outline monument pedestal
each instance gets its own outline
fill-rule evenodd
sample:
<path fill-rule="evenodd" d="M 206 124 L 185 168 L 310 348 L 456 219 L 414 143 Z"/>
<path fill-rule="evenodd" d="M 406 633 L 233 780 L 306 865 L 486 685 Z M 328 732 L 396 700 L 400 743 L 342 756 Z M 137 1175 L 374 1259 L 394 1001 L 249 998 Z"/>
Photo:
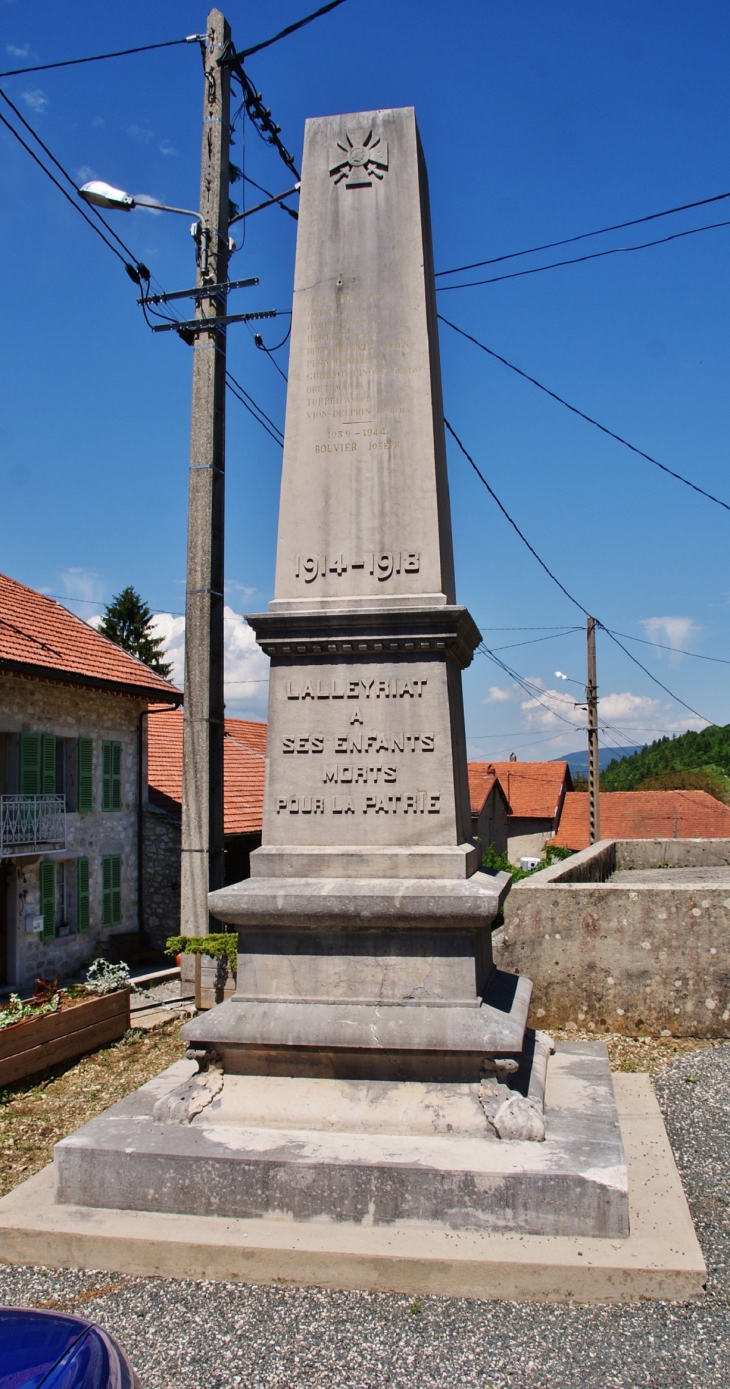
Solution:
<path fill-rule="evenodd" d="M 356 1223 L 365 1228 L 418 1221 L 426 1229 L 518 1232 L 524 1234 L 600 1236 L 624 1240 L 629 1234 L 627 1170 L 605 1048 L 600 1044 L 577 1044 L 560 1051 L 550 1065 L 546 1111 L 546 1137 L 543 1143 L 498 1140 L 487 1119 L 477 1085 L 320 1080 L 229 1075 L 196 1076 L 194 1063 L 181 1061 L 55 1147 L 56 1201 L 64 1205 L 260 1220 L 273 1216 L 299 1223 Z"/>

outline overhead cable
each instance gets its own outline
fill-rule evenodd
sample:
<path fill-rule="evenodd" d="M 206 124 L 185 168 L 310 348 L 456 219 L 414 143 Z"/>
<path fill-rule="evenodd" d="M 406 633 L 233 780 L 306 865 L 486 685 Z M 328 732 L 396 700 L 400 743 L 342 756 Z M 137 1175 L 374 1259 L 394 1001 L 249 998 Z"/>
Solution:
<path fill-rule="evenodd" d="M 730 191 L 720 194 L 602 228 L 523 250 L 467 264 L 448 270 L 435 272 L 437 277 L 460 273 L 483 266 L 500 263 L 516 258 L 541 252 L 626 228 L 713 203 L 730 197 Z"/>
<path fill-rule="evenodd" d="M 74 190 L 78 194 L 78 185 L 44 142 L 40 136 L 29 123 L 4 91 L 0 90 L 0 97 L 11 108 L 15 115 Z M 93 204 L 89 204 L 97 219 L 127 255 L 133 267 L 139 272 L 140 266 L 135 255 L 111 227 L 107 223 L 98 210 Z M 44 167 L 40 161 L 35 161 L 40 163 L 40 167 Z M 73 206 L 78 206 L 75 202 Z"/>
<path fill-rule="evenodd" d="M 726 664 L 730 665 L 730 659 L 726 658 L 720 658 L 696 652 L 690 652 L 686 650 L 651 640 L 639 638 L 631 635 L 613 631 L 609 634 L 616 636 L 663 650 L 669 651 L 675 654 L 679 654 L 716 663 Z"/>
<path fill-rule="evenodd" d="M 569 600 L 575 606 L 587 617 L 591 615 L 588 611 L 565 587 L 543 560 L 507 511 L 448 421 L 444 419 L 445 426 L 509 523 L 543 570 Z M 714 723 L 676 695 L 637 659 L 599 619 L 595 618 L 596 623 L 638 668 L 676 702 L 707 724 Z M 483 649 L 507 674 L 514 675 L 507 666 L 482 642 Z M 529 682 L 523 682 L 520 676 L 519 681 L 526 689 Z"/>
<path fill-rule="evenodd" d="M 278 428 L 232 375 L 228 370 L 225 377 L 229 389 L 235 397 L 279 446 L 283 447 L 283 436 Z"/>
<path fill-rule="evenodd" d="M 443 419 L 445 426 L 454 439 L 457 445 L 509 523 L 530 552 L 550 578 L 564 594 L 586 617 L 590 616 L 587 609 L 577 600 L 570 593 L 542 559 L 505 508 L 452 427 L 447 419 Z"/>
<path fill-rule="evenodd" d="M 254 46 L 236 53 L 227 58 L 225 57 L 219 60 L 220 65 L 225 66 L 240 62 L 299 30 L 342 4 L 345 0 L 329 0 L 331 1 L 311 14 L 288 26 L 272 37 Z"/>
<path fill-rule="evenodd" d="M 445 292 L 496 283 L 516 278 L 533 275 L 541 272 L 605 257 L 646 249 L 687 237 L 697 233 L 730 226 L 730 219 L 678 232 L 637 245 L 611 248 L 535 267 L 509 272 L 505 274 L 464 283 L 437 286 L 437 292 Z"/>
<path fill-rule="evenodd" d="M 184 44 L 195 43 L 206 37 L 203 35 L 190 35 L 186 37 L 169 41 L 145 45 L 117 51 L 85 57 L 30 66 L 0 72 L 0 78 L 74 66 L 176 46 Z"/>
<path fill-rule="evenodd" d="M 104 234 L 96 223 L 89 217 L 81 206 L 68 194 L 63 186 L 43 163 L 18 132 L 0 112 L 0 121 L 15 137 L 32 158 L 55 185 L 71 205 L 83 218 L 92 229 L 105 243 L 126 268 L 127 264 L 120 252 Z"/>
<path fill-rule="evenodd" d="M 439 314 L 438 318 L 458 334 L 470 341 L 484 352 L 504 365 L 583 420 L 591 424 L 603 433 L 618 442 L 662 471 L 724 509 L 730 512 L 730 505 L 665 465 L 658 460 L 568 402 L 536 379 L 487 346 L 470 334 Z"/>

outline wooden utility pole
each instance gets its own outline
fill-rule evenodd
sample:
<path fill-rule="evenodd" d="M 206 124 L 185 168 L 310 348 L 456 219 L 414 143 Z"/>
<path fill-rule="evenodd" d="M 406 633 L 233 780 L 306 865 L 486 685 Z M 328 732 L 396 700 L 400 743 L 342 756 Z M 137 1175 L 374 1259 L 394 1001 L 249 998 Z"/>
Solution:
<path fill-rule="evenodd" d="M 226 347 L 225 325 L 196 332 L 194 348 L 187 549 L 183 759 L 181 930 L 186 935 L 205 935 L 209 931 L 208 892 L 224 885 L 223 796 L 223 612 Z M 204 90 L 197 286 L 226 284 L 228 272 L 230 69 L 216 65 L 230 39 L 230 27 L 216 8 L 208 15 L 204 53 Z M 196 300 L 197 320 L 226 315 L 225 290 Z"/>
<path fill-rule="evenodd" d="M 598 703 L 595 634 L 596 620 L 592 617 L 587 618 L 587 685 L 586 689 L 588 725 L 588 787 L 589 809 L 589 836 L 591 845 L 600 839 L 599 764 L 598 729 Z"/>

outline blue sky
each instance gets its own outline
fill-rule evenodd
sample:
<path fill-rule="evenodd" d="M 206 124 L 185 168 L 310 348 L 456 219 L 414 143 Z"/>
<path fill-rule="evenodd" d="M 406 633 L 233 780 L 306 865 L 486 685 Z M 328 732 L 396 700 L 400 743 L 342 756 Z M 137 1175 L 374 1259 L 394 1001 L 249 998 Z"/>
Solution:
<path fill-rule="evenodd" d="M 610 4 L 409 0 L 348 0 L 339 10 L 249 61 L 249 70 L 298 159 L 306 116 L 410 104 L 416 107 L 429 169 L 437 270 L 506 253 L 730 190 L 727 150 L 730 9 L 710 0 Z M 87 618 L 128 582 L 148 598 L 178 654 L 182 639 L 191 353 L 174 335 L 150 335 L 122 267 L 4 129 L 0 133 L 0 215 L 5 313 L 0 424 L 1 570 L 70 602 Z M 730 660 L 729 516 L 601 434 L 444 327 L 442 353 L 446 413 L 509 512 L 568 590 L 607 626 L 627 635 Z M 438 296 L 441 312 L 581 409 L 710 491 L 729 501 L 727 368 L 730 349 L 729 227 L 647 250 Z M 583 746 L 578 686 L 556 680 L 555 670 L 585 678 L 584 621 L 521 544 L 455 447 L 450 444 L 450 477 L 459 599 L 469 606 L 491 648 L 529 641 L 501 655 L 540 692 L 536 703 L 496 664 L 480 655 L 464 678 L 470 757 L 547 757 Z M 79 182 L 94 176 L 180 206 L 197 205 L 201 93 L 200 56 L 193 45 L 84 67 L 3 79 L 3 88 Z M 273 581 L 281 450 L 234 400 L 229 401 L 227 466 L 228 711 L 264 717 L 266 668 L 239 616 L 269 602 Z M 180 37 L 204 27 L 205 9 L 189 3 L 51 4 L 49 0 L 0 0 L 0 66 L 8 68 Z M 598 659 L 605 741 L 630 743 L 701 724 L 599 633 Z M 252 218 L 230 274 L 260 277 L 259 288 L 239 292 L 236 306 L 285 309 L 290 305 L 296 224 L 275 208 Z M 720 724 L 730 721 L 727 666 L 625 641 L 652 673 L 698 713 Z M 193 249 L 185 219 L 137 211 L 113 224 L 166 289 L 193 283 Z M 229 367 L 272 418 L 283 425 L 286 384 L 243 325 L 229 333 Z M 280 0 L 261 8 L 233 0 L 227 9 L 237 47 L 250 46 L 307 12 L 307 0 Z M 626 244 L 730 217 L 730 200 L 580 245 L 576 252 Z M 233 157 L 257 181 L 279 192 L 291 181 L 274 153 L 238 122 Z M 276 344 L 285 330 L 273 323 L 264 338 Z"/>

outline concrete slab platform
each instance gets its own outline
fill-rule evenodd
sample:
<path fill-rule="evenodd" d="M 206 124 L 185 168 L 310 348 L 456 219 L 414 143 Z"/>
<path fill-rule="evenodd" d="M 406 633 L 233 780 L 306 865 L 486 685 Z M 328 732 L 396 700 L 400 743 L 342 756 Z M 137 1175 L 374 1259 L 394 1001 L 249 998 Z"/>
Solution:
<path fill-rule="evenodd" d="M 446 1228 L 625 1237 L 628 1232 L 627 1171 L 604 1043 L 562 1043 L 549 1064 L 545 1097 L 545 1142 L 494 1140 L 474 1085 L 444 1086 L 410 1082 L 321 1081 L 327 1097 L 316 1099 L 317 1082 L 305 1077 L 263 1078 L 273 1104 L 261 1111 L 261 1077 L 225 1077 L 222 1091 L 190 1121 L 161 1121 L 156 1103 L 194 1075 L 195 1063 L 180 1061 L 55 1146 L 56 1200 L 66 1203 L 193 1215 L 267 1219 L 274 1215 L 389 1225 L 402 1220 L 440 1223 Z M 483 1131 L 459 1117 L 469 1101 Z M 329 1112 L 329 1126 L 308 1119 Z M 411 1123 L 404 1129 L 401 1116 L 410 1113 Z"/>
<path fill-rule="evenodd" d="M 51 1166 L 0 1200 L 0 1259 L 7 1263 L 95 1269 L 132 1275 L 261 1283 L 527 1301 L 635 1302 L 644 1299 L 688 1300 L 703 1296 L 706 1270 L 649 1076 L 619 1073 L 613 1077 L 628 1165 L 631 1232 L 626 1240 L 459 1231 L 414 1221 L 385 1226 L 284 1219 L 251 1220 L 95 1209 L 54 1203 Z"/>

